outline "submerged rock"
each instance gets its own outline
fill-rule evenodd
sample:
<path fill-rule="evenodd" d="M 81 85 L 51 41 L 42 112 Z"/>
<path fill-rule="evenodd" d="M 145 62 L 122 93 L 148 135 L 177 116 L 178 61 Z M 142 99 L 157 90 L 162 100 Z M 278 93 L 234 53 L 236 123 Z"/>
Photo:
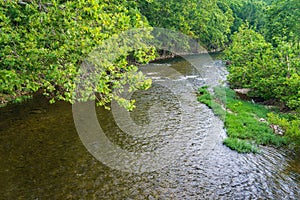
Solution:
<path fill-rule="evenodd" d="M 31 114 L 41 114 L 46 112 L 46 110 L 44 109 L 33 109 L 28 112 Z"/>

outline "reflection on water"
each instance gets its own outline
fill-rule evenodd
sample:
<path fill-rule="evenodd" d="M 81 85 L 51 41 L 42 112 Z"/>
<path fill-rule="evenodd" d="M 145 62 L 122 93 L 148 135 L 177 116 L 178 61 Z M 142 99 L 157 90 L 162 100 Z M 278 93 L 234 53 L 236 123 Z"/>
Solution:
<path fill-rule="evenodd" d="M 146 139 L 134 137 L 124 133 L 115 123 L 112 113 L 101 108 L 97 108 L 98 120 L 109 139 L 115 144 L 130 151 L 151 151 L 174 139 L 171 134 L 177 131 L 176 141 L 186 141 L 181 147 L 178 156 L 167 166 L 157 171 L 140 174 L 132 174 L 111 169 L 98 161 L 88 152 L 80 140 L 75 128 L 70 104 L 59 102 L 50 106 L 45 99 L 38 97 L 28 102 L 18 105 L 13 105 L 0 109 L 0 199 L 167 199 L 217 199 L 221 198 L 230 199 L 277 199 L 281 198 L 300 199 L 300 153 L 264 147 L 261 155 L 245 154 L 238 154 L 223 146 L 221 142 L 225 132 L 215 128 L 223 126 L 205 106 L 198 103 L 191 98 L 195 98 L 195 91 L 183 91 L 180 80 L 189 79 L 196 84 L 203 84 L 202 80 L 188 63 L 182 60 L 169 60 L 173 68 L 180 70 L 181 76 L 167 74 L 168 78 L 179 80 L 174 85 L 172 90 L 185 94 L 186 99 L 192 100 L 180 105 L 175 102 L 176 95 L 169 94 L 158 84 L 148 91 L 138 92 L 134 96 L 137 100 L 137 109 L 131 113 L 131 117 L 138 125 L 149 124 L 153 118 L 150 114 L 160 113 L 148 110 L 154 104 L 161 104 L 168 112 L 166 123 L 159 126 L 160 133 Z M 164 81 L 166 77 L 162 75 L 163 70 L 156 73 L 149 72 L 148 76 L 155 77 Z M 183 118 L 178 118 L 185 110 L 188 114 Z M 152 63 L 149 68 L 159 66 Z M 163 68 L 165 64 L 158 65 Z"/>

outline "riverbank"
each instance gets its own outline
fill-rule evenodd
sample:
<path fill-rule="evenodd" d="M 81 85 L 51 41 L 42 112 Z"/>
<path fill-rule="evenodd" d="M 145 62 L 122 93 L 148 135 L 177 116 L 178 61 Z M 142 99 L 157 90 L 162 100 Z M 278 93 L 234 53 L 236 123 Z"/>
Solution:
<path fill-rule="evenodd" d="M 13 95 L 3 94 L 0 93 L 0 107 L 4 107 L 11 103 L 20 103 L 29 99 L 32 99 L 33 95 L 34 94 L 26 93 L 19 93 L 14 96 Z"/>
<path fill-rule="evenodd" d="M 292 146 L 299 143 L 299 130 L 300 122 L 295 115 L 292 115 L 280 113 L 278 107 L 269 107 L 251 102 L 242 100 L 237 97 L 234 91 L 228 88 L 225 89 L 226 97 L 224 97 L 224 88 L 214 88 L 214 95 L 209 92 L 207 87 L 201 87 L 199 91 L 198 101 L 205 104 L 213 110 L 215 114 L 221 118 L 224 122 L 224 125 L 228 136 L 222 143 L 228 147 L 240 153 L 259 153 L 259 145 L 269 145 L 277 147 L 287 146 L 288 145 Z"/>
<path fill-rule="evenodd" d="M 183 53 L 175 54 L 171 52 L 166 51 L 159 53 L 159 55 L 153 60 L 149 62 L 151 63 L 155 63 L 155 62 L 167 60 L 175 58 L 182 58 L 184 56 L 204 55 L 208 54 L 209 55 L 213 57 L 217 57 L 215 56 L 218 55 L 224 50 L 222 49 L 214 49 L 216 50 L 212 50 L 208 51 L 207 50 L 199 51 L 194 51 L 194 53 Z"/>
<path fill-rule="evenodd" d="M 39 95 L 37 96 L 43 95 L 44 92 L 42 87 L 38 91 L 34 92 L 15 91 L 15 93 L 13 94 L 5 94 L 0 92 L 0 107 L 4 107 L 8 105 L 8 104 L 21 103 L 25 101 L 33 98 L 33 96 Z M 171 60 L 176 60 L 180 59 L 184 56 L 189 56 L 204 55 L 209 54 L 212 58 L 216 58 L 220 54 L 221 50 L 213 50 L 211 51 L 199 51 L 195 53 L 185 53 L 175 54 L 168 52 L 162 53 L 158 55 L 155 59 L 149 62 L 150 63 L 154 63 L 159 62 L 157 63 L 163 62 L 167 62 Z M 135 65 L 139 65 L 139 64 L 132 61 Z M 49 99 L 52 99 L 47 96 L 45 96 L 45 97 Z"/>

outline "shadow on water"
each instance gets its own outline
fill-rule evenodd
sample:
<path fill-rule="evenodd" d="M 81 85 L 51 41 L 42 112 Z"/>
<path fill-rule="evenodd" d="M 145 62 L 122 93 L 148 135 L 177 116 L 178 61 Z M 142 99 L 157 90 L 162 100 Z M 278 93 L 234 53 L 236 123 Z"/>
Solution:
<path fill-rule="evenodd" d="M 0 199 L 160 199 L 217 199 L 221 198 L 232 199 L 277 199 L 281 198 L 300 199 L 300 153 L 268 147 L 263 147 L 263 153 L 258 155 L 248 154 L 238 154 L 223 146 L 221 142 L 223 133 L 215 132 L 221 136 L 214 135 L 216 141 L 211 148 L 204 148 L 210 145 L 210 140 L 204 140 L 204 132 L 208 133 L 213 124 L 208 120 L 214 117 L 210 110 L 201 104 L 191 105 L 189 115 L 184 123 L 180 133 L 184 138 L 189 137 L 188 141 L 177 158 L 168 166 L 154 172 L 138 174 L 132 174 L 111 169 L 98 161 L 88 152 L 78 137 L 74 124 L 71 105 L 61 102 L 51 105 L 43 97 L 35 97 L 34 99 L 24 103 L 0 108 Z M 114 121 L 112 113 L 101 108 L 97 108 L 98 121 L 110 140 L 125 149 L 133 151 L 149 151 L 168 141 L 168 129 L 176 128 L 177 116 L 181 114 L 176 103 L 168 108 L 175 118 L 165 128 L 164 137 L 154 137 L 150 140 L 138 140 L 125 134 L 119 129 Z M 130 114 L 137 124 L 149 123 L 150 117 L 147 111 L 153 102 L 160 101 L 155 97 L 160 96 L 163 103 L 173 102 L 174 96 L 164 95 L 163 91 L 158 85 L 147 91 L 136 95 L 138 108 Z M 171 62 L 174 68 L 180 68 L 182 76 L 194 74 L 188 63 L 180 59 Z M 178 84 L 176 90 L 180 91 L 180 84 Z M 160 73 L 152 75 L 159 77 Z"/>

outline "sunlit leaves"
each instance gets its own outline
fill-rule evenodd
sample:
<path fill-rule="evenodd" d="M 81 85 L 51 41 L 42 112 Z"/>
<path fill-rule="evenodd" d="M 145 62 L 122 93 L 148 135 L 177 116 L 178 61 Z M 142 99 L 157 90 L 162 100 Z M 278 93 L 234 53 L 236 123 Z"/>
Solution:
<path fill-rule="evenodd" d="M 276 38 L 286 39 L 284 40 L 299 44 L 300 40 L 299 34 L 300 30 L 300 0 L 276 0 L 271 4 L 270 8 L 267 13 L 267 20 L 268 22 L 265 27 L 265 33 L 267 40 L 271 41 L 273 44 L 277 44 Z"/>
<path fill-rule="evenodd" d="M 284 104 L 293 109 L 300 108 L 300 58 L 299 59 L 300 52 L 299 48 L 291 42 L 280 41 L 276 47 L 273 47 L 270 43 L 266 42 L 262 35 L 249 28 L 246 25 L 241 27 L 238 33 L 234 34 L 232 43 L 229 48 L 225 51 L 225 58 L 230 61 L 228 80 L 233 88 L 252 88 L 251 96 L 260 97 L 264 99 L 275 99 L 279 100 Z"/>
<path fill-rule="evenodd" d="M 14 97 L 17 93 L 28 92 L 35 92 L 38 88 L 42 88 L 45 95 L 54 98 L 50 101 L 53 102 L 57 99 L 73 102 L 72 96 L 75 88 L 75 78 L 78 74 L 80 66 L 90 52 L 105 40 L 111 37 L 131 28 L 147 26 L 147 23 L 136 8 L 135 3 L 122 0 L 109 1 L 101 0 L 92 0 L 64 1 L 53 0 L 49 1 L 24 1 L 22 4 L 17 1 L 8 1 L 0 3 L 0 56 L 1 76 L 0 93 L 5 93 Z M 113 87 L 117 88 L 121 88 L 127 83 L 123 82 L 117 83 L 124 76 L 124 72 L 130 72 L 127 56 L 133 55 L 132 60 L 136 60 L 141 63 L 146 63 L 154 57 L 154 52 L 140 45 L 141 49 L 135 53 L 124 51 L 123 57 L 119 58 L 115 58 L 115 62 L 107 64 L 107 73 L 100 73 L 98 77 L 100 83 L 86 92 L 99 93 L 99 104 L 103 105 L 109 102 L 113 98 L 111 84 L 114 83 Z M 134 87 L 142 81 L 141 79 L 133 79 L 138 82 L 131 81 Z"/>
<path fill-rule="evenodd" d="M 200 1 L 194 0 L 188 0 L 178 1 L 174 0 L 168 1 L 159 0 L 157 1 L 137 1 L 142 13 L 147 17 L 150 24 L 155 27 L 161 27 L 179 31 L 196 39 L 204 46 L 210 49 L 217 49 L 224 46 L 224 45 L 227 40 L 227 35 L 230 31 L 233 20 L 232 14 L 230 8 L 221 9 L 216 0 L 204 0 Z"/>

